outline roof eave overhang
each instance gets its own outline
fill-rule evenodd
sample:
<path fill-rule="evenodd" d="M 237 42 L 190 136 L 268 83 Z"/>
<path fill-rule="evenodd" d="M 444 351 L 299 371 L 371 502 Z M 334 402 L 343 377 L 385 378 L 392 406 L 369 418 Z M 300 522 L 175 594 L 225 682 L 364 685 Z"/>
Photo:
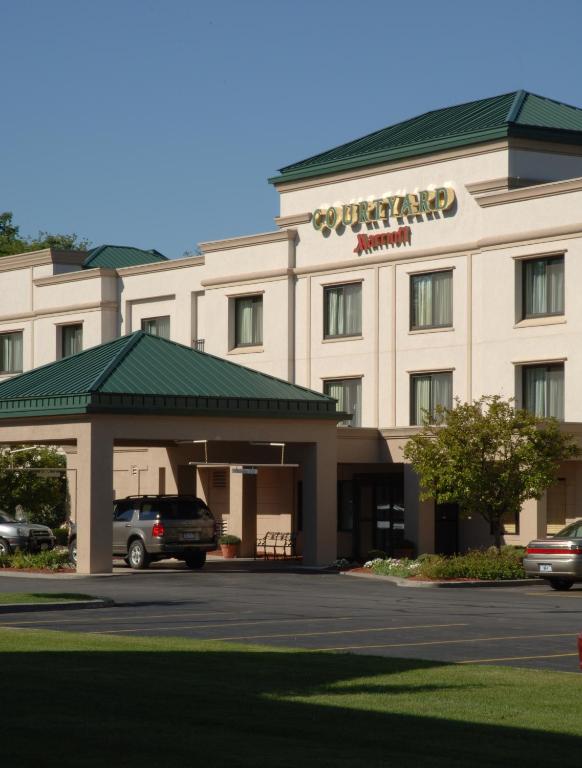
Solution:
<path fill-rule="evenodd" d="M 452 149 L 495 141 L 508 136 L 508 125 L 496 128 L 477 132 L 470 135 L 452 136 L 403 146 L 392 149 L 329 162 L 316 164 L 287 171 L 283 169 L 279 175 L 268 178 L 269 183 L 275 185 L 291 181 L 322 176 L 363 167 L 387 163 L 413 157 L 431 154 Z"/>
<path fill-rule="evenodd" d="M 8 399 L 0 400 L 0 419 L 15 419 L 90 414 L 161 415 L 275 418 L 322 419 L 340 421 L 346 416 L 335 410 L 335 402 L 247 398 L 171 396 L 167 395 L 143 395 L 94 392 L 75 395 Z"/>

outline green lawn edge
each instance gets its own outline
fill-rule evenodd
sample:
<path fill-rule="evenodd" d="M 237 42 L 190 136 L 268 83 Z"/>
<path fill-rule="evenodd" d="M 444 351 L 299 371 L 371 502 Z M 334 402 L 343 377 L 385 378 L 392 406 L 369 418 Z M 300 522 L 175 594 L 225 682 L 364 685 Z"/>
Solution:
<path fill-rule="evenodd" d="M 82 634 L 10 627 L 0 629 L 0 650 L 5 690 L 10 691 L 10 706 L 3 712 L 3 725 L 12 737 L 4 746 L 7 765 L 101 766 L 115 759 L 129 742 L 133 748 L 124 752 L 124 767 L 206 760 L 212 765 L 251 766 L 263 760 L 274 766 L 311 768 L 317 766 L 403 766 L 407 768 L 470 765 L 475 768 L 504 765 L 579 766 L 582 726 L 579 711 L 581 679 L 576 674 L 403 659 L 170 638 Z M 66 735 L 69 759 L 59 751 Z"/>
<path fill-rule="evenodd" d="M 86 601 L 99 599 L 91 595 L 70 593 L 0 593 L 0 605 L 25 604 L 41 604 L 65 602 L 76 601 Z"/>

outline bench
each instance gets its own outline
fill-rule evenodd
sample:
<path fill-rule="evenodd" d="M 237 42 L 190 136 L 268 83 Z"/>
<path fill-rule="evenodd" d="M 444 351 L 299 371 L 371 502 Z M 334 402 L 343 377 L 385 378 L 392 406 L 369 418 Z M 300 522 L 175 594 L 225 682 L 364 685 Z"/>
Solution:
<path fill-rule="evenodd" d="M 269 559 L 271 554 L 273 559 L 281 558 L 284 559 L 294 558 L 296 546 L 296 534 L 291 532 L 279 532 L 269 531 L 257 539 L 255 550 L 255 559 L 261 556 L 265 559 Z"/>

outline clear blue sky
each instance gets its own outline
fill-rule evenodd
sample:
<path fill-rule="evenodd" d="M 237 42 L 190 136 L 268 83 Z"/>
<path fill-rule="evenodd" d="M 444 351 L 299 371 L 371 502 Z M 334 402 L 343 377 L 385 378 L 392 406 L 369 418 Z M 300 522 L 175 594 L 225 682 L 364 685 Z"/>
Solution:
<path fill-rule="evenodd" d="M 279 201 L 267 178 L 280 167 L 424 111 L 522 88 L 582 107 L 582 63 L 580 58 L 581 0 L 490 0 L 483 2 L 452 0 L 403 2 L 348 0 L 226 0 L 205 3 L 193 0 L 0 0 L 2 88 L 0 210 L 12 210 L 23 235 L 34 235 L 39 230 L 76 233 L 94 242 L 154 247 L 172 258 L 194 248 L 196 242 L 271 230 Z"/>

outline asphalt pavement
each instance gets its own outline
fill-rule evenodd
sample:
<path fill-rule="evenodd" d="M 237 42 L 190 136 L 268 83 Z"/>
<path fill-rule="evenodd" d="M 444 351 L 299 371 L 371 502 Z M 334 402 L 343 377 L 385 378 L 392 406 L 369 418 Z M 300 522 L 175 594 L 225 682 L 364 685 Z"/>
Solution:
<path fill-rule="evenodd" d="M 466 664 L 471 663 L 505 665 L 578 673 L 577 637 L 582 631 L 582 585 L 577 585 L 569 592 L 557 593 L 540 581 L 522 587 L 443 589 L 404 589 L 387 582 L 361 579 L 332 573 L 291 572 L 267 566 L 246 568 L 243 564 L 213 562 L 199 572 L 156 565 L 141 573 L 119 568 L 113 575 L 103 577 L 49 578 L 0 576 L 0 592 L 85 593 L 114 600 L 116 606 L 90 610 L 0 614 L 0 626 L 135 636 L 172 636 L 342 652 L 425 659 Z"/>

